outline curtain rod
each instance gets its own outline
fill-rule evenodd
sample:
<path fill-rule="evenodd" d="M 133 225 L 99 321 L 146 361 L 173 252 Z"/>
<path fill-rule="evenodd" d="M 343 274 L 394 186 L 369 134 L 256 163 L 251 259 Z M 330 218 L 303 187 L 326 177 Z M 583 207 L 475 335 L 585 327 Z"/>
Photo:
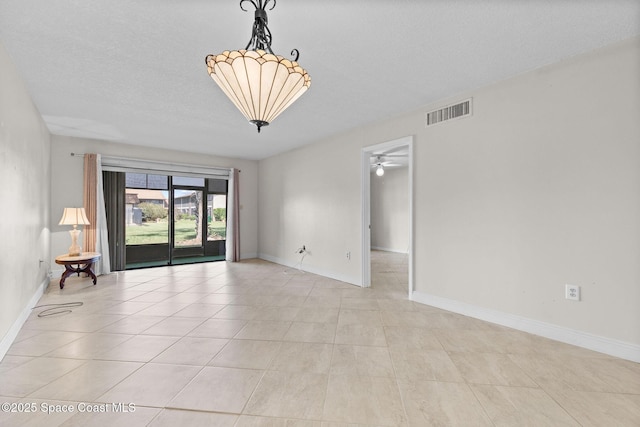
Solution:
<path fill-rule="evenodd" d="M 167 162 L 154 160 L 149 160 L 134 158 L 119 157 L 109 156 L 102 156 L 104 157 L 113 159 L 117 159 L 133 161 L 142 161 L 155 163 L 171 165 L 194 166 L 211 167 L 221 169 L 227 169 L 227 168 L 223 168 L 204 165 L 198 165 L 184 164 Z M 77 153 L 71 152 L 70 155 L 72 157 L 84 157 L 87 153 Z M 241 169 L 238 169 L 238 172 L 241 173 Z"/>

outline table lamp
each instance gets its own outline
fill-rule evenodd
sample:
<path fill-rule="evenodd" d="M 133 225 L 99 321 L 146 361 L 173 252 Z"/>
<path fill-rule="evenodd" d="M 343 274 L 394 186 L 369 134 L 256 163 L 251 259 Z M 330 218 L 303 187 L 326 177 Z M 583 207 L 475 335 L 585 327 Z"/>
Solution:
<path fill-rule="evenodd" d="M 77 229 L 77 225 L 90 225 L 84 208 L 74 208 L 65 208 L 61 219 L 58 225 L 73 225 L 73 229 L 69 231 L 72 242 L 69 251 L 69 256 L 76 256 L 81 255 L 82 249 L 78 244 L 78 238 L 81 232 L 81 231 Z"/>

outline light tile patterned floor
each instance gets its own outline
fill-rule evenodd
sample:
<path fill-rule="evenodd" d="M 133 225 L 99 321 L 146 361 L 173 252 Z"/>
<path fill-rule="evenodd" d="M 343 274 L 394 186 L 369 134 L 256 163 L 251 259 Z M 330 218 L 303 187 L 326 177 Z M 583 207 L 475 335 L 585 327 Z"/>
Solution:
<path fill-rule="evenodd" d="M 32 314 L 0 366 L 0 401 L 23 413 L 0 412 L 1 426 L 147 426 L 323 427 L 372 426 L 640 426 L 640 365 L 407 301 L 407 263 L 404 255 L 374 251 L 372 289 L 365 289 L 259 260 L 230 264 L 222 262 L 123 272 L 100 277 L 96 287 L 87 279 L 69 278 L 62 292 L 54 279 L 39 304 L 80 301 L 85 304 L 66 315 L 44 318 Z"/>

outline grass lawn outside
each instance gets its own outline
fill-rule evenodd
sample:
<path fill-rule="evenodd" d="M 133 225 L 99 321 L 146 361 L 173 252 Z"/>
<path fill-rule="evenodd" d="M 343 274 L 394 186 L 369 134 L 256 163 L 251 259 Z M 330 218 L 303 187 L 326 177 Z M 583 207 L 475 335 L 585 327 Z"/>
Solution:
<path fill-rule="evenodd" d="M 160 222 L 145 222 L 140 225 L 129 225 L 125 227 L 125 235 L 126 245 L 135 245 L 169 243 L 168 221 L 162 221 Z M 175 237 L 176 243 L 192 240 L 196 239 L 196 230 L 194 220 L 178 220 L 175 224 Z M 226 237 L 226 223 L 222 221 L 213 221 L 208 224 L 210 232 L 210 236 L 209 240 L 224 240 Z"/>

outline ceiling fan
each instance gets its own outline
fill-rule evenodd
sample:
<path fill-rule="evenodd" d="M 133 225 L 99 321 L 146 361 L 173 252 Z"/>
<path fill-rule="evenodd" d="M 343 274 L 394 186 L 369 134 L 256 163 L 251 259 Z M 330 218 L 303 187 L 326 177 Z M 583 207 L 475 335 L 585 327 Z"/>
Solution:
<path fill-rule="evenodd" d="M 400 155 L 388 154 L 384 155 L 380 154 L 381 155 L 374 155 L 370 158 L 371 160 L 371 168 L 376 170 L 376 176 L 383 176 L 384 174 L 385 167 L 400 167 L 404 165 L 402 163 L 394 162 L 392 158 L 397 157 L 408 157 L 404 155 Z"/>

